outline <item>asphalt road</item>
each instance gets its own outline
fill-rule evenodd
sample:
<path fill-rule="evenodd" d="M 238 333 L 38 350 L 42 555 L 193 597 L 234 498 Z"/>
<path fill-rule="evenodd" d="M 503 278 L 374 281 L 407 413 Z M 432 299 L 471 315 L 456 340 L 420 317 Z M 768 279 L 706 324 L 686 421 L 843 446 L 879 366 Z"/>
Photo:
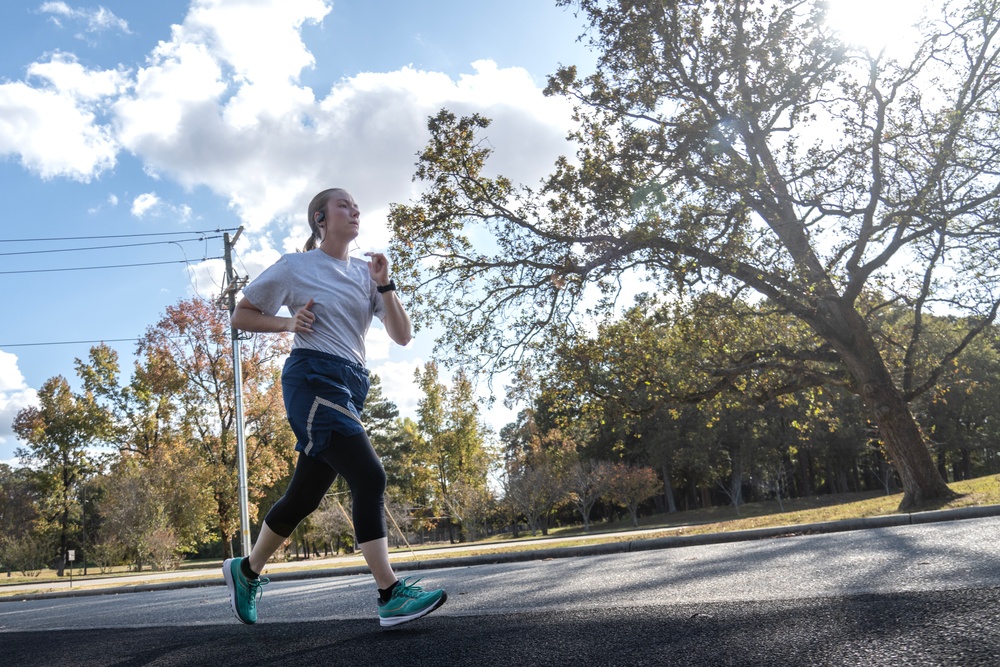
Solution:
<path fill-rule="evenodd" d="M 426 585 L 447 588 L 449 603 L 429 617 L 394 629 L 381 630 L 374 615 L 374 588 L 366 576 L 271 582 L 265 589 L 257 626 L 243 626 L 233 618 L 223 586 L 110 595 L 0 602 L 0 666 L 263 665 L 765 665 L 1000 665 L 1000 517 L 631 553 L 431 570 L 421 574 Z"/>

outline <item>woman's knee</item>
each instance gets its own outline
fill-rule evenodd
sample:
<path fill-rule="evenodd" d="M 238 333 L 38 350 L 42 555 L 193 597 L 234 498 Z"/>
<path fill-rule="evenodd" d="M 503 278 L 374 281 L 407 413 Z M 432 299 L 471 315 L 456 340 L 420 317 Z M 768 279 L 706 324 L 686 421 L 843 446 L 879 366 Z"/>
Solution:
<path fill-rule="evenodd" d="M 374 466 L 370 474 L 370 484 L 372 489 L 378 491 L 379 495 L 383 495 L 387 486 L 387 476 L 383 466 L 379 461 L 376 466 Z"/>
<path fill-rule="evenodd" d="M 387 484 L 387 477 L 383 466 L 366 435 L 362 434 L 348 438 L 320 453 L 324 460 L 344 478 L 355 495 L 360 491 L 379 493 L 380 496 L 385 491 Z"/>
<path fill-rule="evenodd" d="M 292 533 L 297 525 L 317 509 L 320 505 L 324 496 L 311 493 L 287 493 L 275 503 L 265 517 L 265 522 L 276 532 L 286 537 Z"/>

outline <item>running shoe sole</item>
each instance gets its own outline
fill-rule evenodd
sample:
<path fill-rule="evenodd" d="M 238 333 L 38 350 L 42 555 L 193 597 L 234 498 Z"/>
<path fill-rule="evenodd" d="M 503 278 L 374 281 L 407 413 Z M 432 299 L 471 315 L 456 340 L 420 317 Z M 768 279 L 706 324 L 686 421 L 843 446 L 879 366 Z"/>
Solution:
<path fill-rule="evenodd" d="M 380 625 L 383 627 L 390 627 L 418 619 L 430 613 L 443 605 L 447 599 L 447 593 L 442 591 L 442 596 L 438 599 L 436 603 L 419 611 L 409 615 L 403 616 L 395 616 L 387 618 L 380 617 Z"/>
<path fill-rule="evenodd" d="M 230 594 L 230 598 L 231 608 L 234 614 L 241 623 L 248 624 L 253 624 L 242 619 L 237 611 L 236 586 L 232 573 L 232 562 L 236 559 L 226 559 L 223 564 L 223 571 L 226 584 Z"/>

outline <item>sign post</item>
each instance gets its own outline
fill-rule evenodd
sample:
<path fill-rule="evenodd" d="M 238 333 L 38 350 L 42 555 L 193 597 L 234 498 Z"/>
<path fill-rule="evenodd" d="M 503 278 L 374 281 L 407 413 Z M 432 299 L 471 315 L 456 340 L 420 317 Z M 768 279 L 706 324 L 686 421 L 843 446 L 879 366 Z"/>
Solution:
<path fill-rule="evenodd" d="M 67 552 L 67 558 L 69 562 L 70 566 L 70 588 L 72 588 L 73 572 L 73 564 L 75 560 L 75 550 L 69 549 Z"/>

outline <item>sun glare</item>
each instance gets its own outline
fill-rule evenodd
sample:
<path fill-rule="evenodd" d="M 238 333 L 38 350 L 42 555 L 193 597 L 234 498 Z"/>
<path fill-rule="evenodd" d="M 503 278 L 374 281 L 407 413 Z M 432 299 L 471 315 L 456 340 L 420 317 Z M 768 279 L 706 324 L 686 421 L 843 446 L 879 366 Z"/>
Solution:
<path fill-rule="evenodd" d="M 898 56 L 914 48 L 917 36 L 914 26 L 929 3 L 935 0 L 828 0 L 829 5 L 828 16 L 828 24 L 840 33 L 847 42 L 875 53 L 885 50 L 889 55 Z"/>

